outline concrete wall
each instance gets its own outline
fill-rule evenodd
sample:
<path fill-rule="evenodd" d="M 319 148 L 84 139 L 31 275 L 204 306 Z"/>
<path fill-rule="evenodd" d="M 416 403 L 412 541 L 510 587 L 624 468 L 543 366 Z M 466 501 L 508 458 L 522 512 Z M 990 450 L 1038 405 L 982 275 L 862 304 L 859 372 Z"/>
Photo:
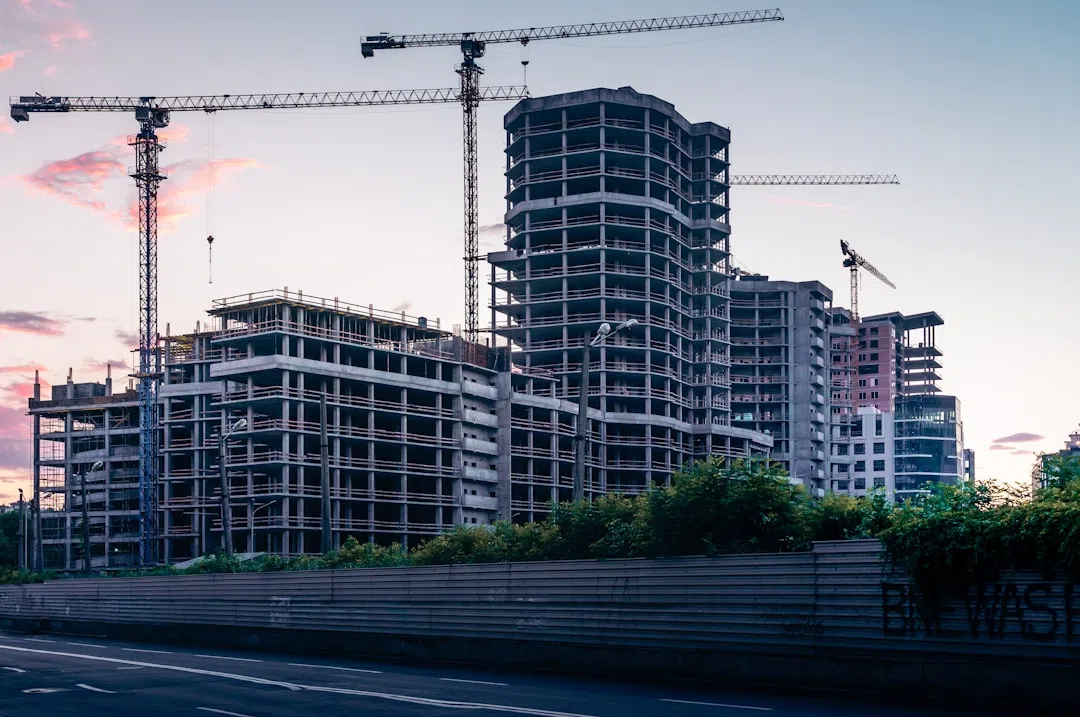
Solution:
<path fill-rule="evenodd" d="M 457 662 L 533 670 L 551 670 L 634 679 L 666 679 L 801 689 L 875 692 L 892 703 L 910 698 L 967 706 L 1055 707 L 1080 698 L 1080 684 L 1073 678 L 1080 663 L 1080 592 L 1069 585 L 1019 575 L 953 604 L 937 617 L 921 612 L 909 584 L 885 570 L 876 541 L 819 543 L 813 553 L 660 560 L 582 561 L 286 573 L 55 581 L 44 585 L 0 587 L 0 625 L 40 631 L 361 656 L 414 661 Z"/>

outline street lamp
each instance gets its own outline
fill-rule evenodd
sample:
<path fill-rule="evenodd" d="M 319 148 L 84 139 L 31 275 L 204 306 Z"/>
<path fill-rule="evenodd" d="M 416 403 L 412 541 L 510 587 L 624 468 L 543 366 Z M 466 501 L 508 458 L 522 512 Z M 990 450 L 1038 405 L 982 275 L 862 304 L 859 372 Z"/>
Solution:
<path fill-rule="evenodd" d="M 249 511 L 249 529 L 248 552 L 254 554 L 255 552 L 255 515 L 262 510 L 275 504 L 275 501 L 270 501 L 256 507 L 254 504 L 254 497 L 248 497 Z"/>
<path fill-rule="evenodd" d="M 227 430 L 223 432 L 219 440 L 220 487 L 221 493 L 221 518 L 223 534 L 223 551 L 230 556 L 233 552 L 233 545 L 231 529 L 231 515 L 230 492 L 227 476 L 226 455 L 226 442 L 235 432 L 244 430 L 248 424 L 246 418 L 241 418 L 233 423 Z"/>
<path fill-rule="evenodd" d="M 86 486 L 86 474 L 89 472 L 96 472 L 104 468 L 104 463 L 101 461 L 97 461 L 87 470 L 84 469 L 78 476 L 80 485 L 81 511 L 82 519 L 81 531 L 83 554 L 83 565 L 84 571 L 88 576 L 91 572 L 91 565 L 90 542 L 88 510 L 88 498 Z"/>
<path fill-rule="evenodd" d="M 619 324 L 613 329 L 609 323 L 605 322 L 601 324 L 593 338 L 584 342 L 582 356 L 580 385 L 578 401 L 578 417 L 575 438 L 575 457 L 573 479 L 573 497 L 575 501 L 584 499 L 585 456 L 588 438 L 587 429 L 587 420 L 590 354 L 591 348 L 600 344 L 605 340 L 623 330 L 636 326 L 639 322 L 635 319 L 629 319 Z"/>

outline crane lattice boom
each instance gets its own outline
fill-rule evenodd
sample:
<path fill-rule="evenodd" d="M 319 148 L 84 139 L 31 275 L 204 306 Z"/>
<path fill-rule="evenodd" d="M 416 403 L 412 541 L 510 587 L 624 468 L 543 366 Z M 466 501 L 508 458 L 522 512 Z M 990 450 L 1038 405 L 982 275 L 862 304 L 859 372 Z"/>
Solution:
<path fill-rule="evenodd" d="M 733 176 L 729 179 L 731 185 L 867 185 L 901 184 L 897 175 L 875 175 L 867 174 L 845 175 L 773 175 L 745 175 Z"/>
<path fill-rule="evenodd" d="M 118 96 L 109 97 L 23 96 L 11 98 L 11 117 L 17 121 L 28 121 L 30 112 L 65 112 L 98 111 L 133 112 L 142 108 L 171 111 L 189 111 L 250 110 L 449 103 L 460 101 L 460 90 L 456 87 L 431 89 L 296 93 L 144 97 Z M 516 100 L 528 97 L 528 89 L 522 86 L 493 86 L 480 89 L 479 100 Z"/>
<path fill-rule="evenodd" d="M 726 13 L 667 17 L 647 19 L 475 32 L 418 34 L 395 36 L 384 33 L 366 37 L 362 45 L 362 56 L 371 57 L 375 50 L 420 47 L 454 46 L 466 41 L 485 43 L 508 43 L 517 42 L 523 44 L 538 40 L 567 39 L 573 38 L 709 27 L 779 21 L 784 19 L 779 9 L 728 12 Z"/>

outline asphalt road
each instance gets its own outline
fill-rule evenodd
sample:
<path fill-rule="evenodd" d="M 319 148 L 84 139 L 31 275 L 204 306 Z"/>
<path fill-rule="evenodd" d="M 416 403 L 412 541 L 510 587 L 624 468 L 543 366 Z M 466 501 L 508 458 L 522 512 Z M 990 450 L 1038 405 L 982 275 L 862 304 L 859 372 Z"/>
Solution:
<path fill-rule="evenodd" d="M 560 678 L 295 657 L 276 654 L 192 649 L 57 636 L 33 637 L 0 632 L 0 717 L 148 717 L 432 717 L 498 714 L 543 717 L 692 717 L 832 715 L 851 717 L 949 714 L 926 711 L 887 708 L 807 698 L 696 692 L 683 689 Z"/>

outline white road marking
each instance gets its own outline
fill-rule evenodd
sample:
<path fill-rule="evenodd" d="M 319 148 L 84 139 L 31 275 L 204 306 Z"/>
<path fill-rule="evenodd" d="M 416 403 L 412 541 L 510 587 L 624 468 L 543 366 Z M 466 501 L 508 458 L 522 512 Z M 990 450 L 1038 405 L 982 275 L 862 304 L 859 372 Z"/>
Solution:
<path fill-rule="evenodd" d="M 464 679 L 448 678 L 438 678 L 442 681 L 465 683 L 496 686 L 508 686 L 508 683 Z"/>
<path fill-rule="evenodd" d="M 218 677 L 247 683 L 281 687 L 295 691 L 306 691 L 357 696 L 448 709 L 461 709 L 484 710 L 537 717 L 597 717 L 593 715 L 563 712 L 534 708 L 495 704 L 452 701 L 390 693 L 301 684 L 255 677 L 247 675 L 173 665 L 145 662 L 108 657 L 0 644 L 0 651 L 5 651 L 56 656 L 106 663 L 146 667 L 198 675 Z"/>
<path fill-rule="evenodd" d="M 90 691 L 107 694 L 117 694 L 117 692 L 95 687 L 85 684 L 81 683 L 77 683 L 76 686 Z"/>
<path fill-rule="evenodd" d="M 321 665 L 301 663 L 288 663 L 288 665 L 293 666 L 309 668 L 326 669 L 353 672 L 375 674 L 382 674 L 382 672 L 377 670 L 373 670 L 326 665 Z"/>
<path fill-rule="evenodd" d="M 141 666 L 136 666 L 134 667 L 122 667 L 116 668 L 119 670 L 141 670 L 145 668 Z"/>
<path fill-rule="evenodd" d="M 68 642 L 64 644 L 73 646 L 94 648 L 101 649 L 107 649 L 107 646 L 101 645 L 90 644 L 74 642 Z"/>
<path fill-rule="evenodd" d="M 37 638 L 24 638 L 25 640 L 34 642 L 47 643 L 56 643 L 56 641 L 52 640 L 43 639 Z"/>
<path fill-rule="evenodd" d="M 6 667 L 2 667 L 2 669 L 10 671 L 16 673 L 26 673 L 26 670 L 15 667 L 10 667 L 4 666 Z"/>
<path fill-rule="evenodd" d="M 252 717 L 249 715 L 207 707 L 196 707 L 197 711 L 198 710 L 224 715 L 231 717 Z"/>
<path fill-rule="evenodd" d="M 740 709 L 760 711 L 773 711 L 773 708 L 756 706 L 740 705 L 708 702 L 673 699 L 664 699 L 662 698 L 658 701 L 673 703 L 717 707 L 731 709 Z"/>
<path fill-rule="evenodd" d="M 173 654 L 172 652 L 161 650 L 140 649 L 134 648 L 121 648 L 121 650 L 139 653 L 164 654 Z"/>
<path fill-rule="evenodd" d="M 195 654 L 194 657 L 228 660 L 246 662 L 252 662 L 257 663 L 263 661 L 258 659 L 244 658 L 233 657 L 205 654 Z"/>
<path fill-rule="evenodd" d="M 23 693 L 30 694 L 43 694 L 60 692 L 69 691 L 65 688 L 30 688 L 22 691 Z"/>

